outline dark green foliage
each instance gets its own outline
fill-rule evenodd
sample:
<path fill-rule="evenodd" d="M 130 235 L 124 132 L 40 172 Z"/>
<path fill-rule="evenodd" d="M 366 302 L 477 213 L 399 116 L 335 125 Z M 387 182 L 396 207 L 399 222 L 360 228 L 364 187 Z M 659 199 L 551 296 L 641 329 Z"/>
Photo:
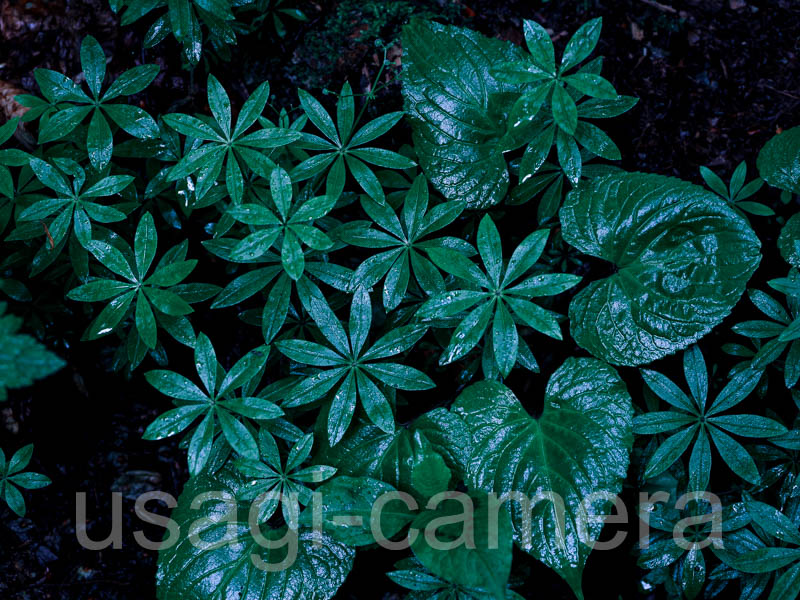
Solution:
<path fill-rule="evenodd" d="M 741 584 L 744 597 L 795 598 L 800 587 L 799 430 L 796 406 L 771 399 L 791 393 L 800 406 L 800 221 L 783 216 L 799 184 L 797 128 L 770 140 L 756 161 L 761 178 L 749 182 L 743 161 L 727 183 L 704 166 L 700 172 L 710 190 L 670 177 L 621 171 L 619 149 L 594 122 L 622 114 L 637 103 L 601 76 L 602 60 L 592 57 L 600 36 L 600 19 L 589 20 L 559 51 L 541 24 L 523 21 L 524 48 L 468 30 L 414 17 L 403 29 L 401 81 L 406 110 L 389 112 L 379 103 L 387 63 L 366 87 L 343 82 L 338 95 L 290 89 L 295 106 L 273 106 L 267 81 L 245 95 L 208 73 L 197 111 L 152 115 L 122 98 L 142 92 L 159 73 L 156 65 L 138 65 L 106 85 L 105 54 L 97 41 L 87 36 L 79 51 L 85 86 L 51 70 L 34 73 L 43 97 L 22 96 L 30 128 L 38 127 L 38 145 L 27 152 L 15 147 L 16 119 L 0 127 L 0 231 L 4 232 L 0 289 L 39 337 L 67 349 L 73 341 L 52 325 L 60 319 L 84 335 L 121 377 L 145 377 L 164 405 L 143 436 L 153 442 L 181 434 L 191 476 L 172 516 L 185 529 L 176 544 L 160 551 L 158 598 L 325 599 L 334 597 L 361 552 L 377 552 L 375 526 L 393 541 L 429 526 L 453 546 L 445 551 L 422 533 L 413 539 L 388 576 L 408 598 L 517 599 L 531 591 L 513 546 L 555 571 L 578 598 L 584 598 L 583 572 L 604 523 L 580 524 L 586 496 L 601 494 L 592 509 L 604 515 L 625 485 L 635 491 L 666 490 L 670 500 L 648 510 L 652 528 L 636 552 L 645 579 L 671 597 L 712 597 Z M 240 36 L 270 26 L 279 39 L 306 16 L 288 1 L 112 0 L 125 25 L 148 18 L 147 48 L 173 35 L 190 65 L 199 65 L 207 41 L 221 57 Z M 60 368 L 64 363 L 28 334 L 0 307 L 0 397 Z M 26 507 L 19 491 L 47 485 L 46 477 L 24 471 L 33 448 L 27 445 L 8 461 L 0 450 L 0 496 L 20 516 Z M 360 41 L 386 35 L 380 23 L 425 12 L 422 2 L 342 2 L 333 16 L 374 14 Z M 691 516 L 690 542 L 702 542 L 710 533 L 711 504 L 696 498 L 676 506 L 684 491 L 723 495 L 724 547 L 679 546 L 671 536 L 675 526 Z M 547 501 L 525 509 L 506 502 L 490 527 L 495 498 L 516 491 L 539 500 L 546 491 L 562 498 L 566 522 Z M 257 562 L 282 563 L 287 551 L 261 542 L 297 534 L 297 558 L 283 569 L 261 569 Z M 462 501 L 475 510 L 474 544 L 460 544 Z M 751 283 L 763 254 L 786 259 L 778 273 Z M 202 517 L 194 532 L 218 541 L 228 532 L 236 544 L 194 544 L 187 527 Z M 236 496 L 229 524 L 224 494 L 193 506 L 195 494 L 218 491 Z M 386 493 L 402 495 L 378 518 L 371 508 Z M 748 290 L 739 321 L 722 324 Z M 784 191 L 784 208 L 768 195 L 764 182 Z M 756 225 L 776 228 L 760 240 L 747 218 Z M 677 354 L 683 351 L 683 378 L 676 379 Z M 722 332 L 737 342 L 716 346 Z"/>

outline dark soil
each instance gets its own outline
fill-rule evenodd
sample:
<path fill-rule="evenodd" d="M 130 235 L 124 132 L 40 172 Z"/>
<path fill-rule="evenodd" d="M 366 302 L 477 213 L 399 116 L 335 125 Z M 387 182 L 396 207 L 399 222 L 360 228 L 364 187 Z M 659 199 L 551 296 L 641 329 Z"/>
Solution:
<path fill-rule="evenodd" d="M 561 46 L 579 25 L 593 16 L 605 17 L 599 52 L 606 57 L 604 72 L 620 92 L 641 98 L 634 110 L 610 123 L 609 131 L 622 150 L 624 168 L 674 175 L 699 183 L 698 166 L 707 164 L 726 179 L 742 159 L 754 171 L 758 149 L 779 130 L 800 124 L 800 4 L 794 1 L 695 0 L 681 1 L 622 0 L 558 2 L 475 0 L 469 3 L 419 0 L 406 5 L 520 44 L 522 18 L 534 18 L 554 32 Z M 0 506 L 0 599 L 154 599 L 156 553 L 142 550 L 133 540 L 133 531 L 143 528 L 128 497 L 123 502 L 123 546 L 98 552 L 82 549 L 75 536 L 75 494 L 86 492 L 90 538 L 103 540 L 110 532 L 112 490 L 131 496 L 156 488 L 177 496 L 187 476 L 185 456 L 173 439 L 157 443 L 141 441 L 142 430 L 168 403 L 144 383 L 139 371 L 130 381 L 106 373 L 107 357 L 101 343 L 77 343 L 83 324 L 78 323 L 71 342 L 56 349 L 70 365 L 44 383 L 15 394 L 0 409 L 0 446 L 8 452 L 31 442 L 37 443 L 32 468 L 53 478 L 53 486 L 26 495 L 29 516 L 21 520 Z M 278 106 L 296 106 L 295 87 L 338 89 L 347 77 L 357 93 L 365 91 L 383 57 L 370 39 L 358 40 L 368 24 L 390 15 L 374 33 L 391 42 L 405 13 L 390 13 L 390 2 L 300 2 L 310 21 L 290 25 L 285 40 L 267 34 L 243 37 L 230 62 L 199 66 L 192 78 L 181 66 L 178 48 L 170 39 L 152 51 L 141 50 L 141 40 L 149 21 L 122 30 L 104 0 L 1 0 L 0 5 L 0 105 L 8 86 L 36 91 L 32 70 L 42 66 L 73 74 L 79 72 L 78 47 L 84 34 L 92 33 L 112 57 L 108 70 L 113 74 L 145 61 L 157 61 L 164 70 L 140 101 L 153 114 L 172 111 L 188 93 L 191 101 L 178 107 L 183 111 L 205 110 L 204 84 L 208 67 L 223 80 L 237 104 L 263 79 L 269 80 Z M 619 551 L 593 554 L 584 575 L 586 598 L 645 598 L 629 544 Z M 400 598 L 400 590 L 382 575 L 397 558 L 386 552 L 363 552 L 339 596 L 353 599 Z M 526 597 L 571 598 L 569 590 L 553 572 L 519 552 L 514 561 L 527 576 L 516 590 Z M 195 328 L 206 332 L 233 357 L 239 345 L 246 348 L 254 330 L 241 324 L 241 331 L 220 328 L 217 317 L 200 312 Z M 397 82 L 380 93 L 380 111 L 401 105 Z M 771 229 L 757 230 L 766 247 L 778 231 L 774 221 Z M 399 60 L 399 46 L 390 47 L 389 59 Z"/>

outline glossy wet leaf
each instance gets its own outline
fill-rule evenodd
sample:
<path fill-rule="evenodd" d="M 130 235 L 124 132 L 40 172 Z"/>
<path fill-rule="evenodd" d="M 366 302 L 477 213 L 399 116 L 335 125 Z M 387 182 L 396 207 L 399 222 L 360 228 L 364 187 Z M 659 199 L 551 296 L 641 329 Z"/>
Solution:
<path fill-rule="evenodd" d="M 593 282 L 573 299 L 570 305 L 570 330 L 579 345 L 612 364 L 635 365 L 647 363 L 682 349 L 704 336 L 728 314 L 744 292 L 745 285 L 760 262 L 760 242 L 746 221 L 734 210 L 710 192 L 673 178 L 635 173 L 628 173 L 598 178 L 570 193 L 560 212 L 564 239 L 582 252 L 613 262 L 618 272 L 602 280 Z"/>
<path fill-rule="evenodd" d="M 526 551 L 558 572 L 581 598 L 581 577 L 590 549 L 580 538 L 577 523 L 579 506 L 588 494 L 599 492 L 619 493 L 626 473 L 632 444 L 632 406 L 625 385 L 613 368 L 595 359 L 570 358 L 550 377 L 545 394 L 545 408 L 538 420 L 529 415 L 511 390 L 500 383 L 487 381 L 474 384 L 461 393 L 451 410 L 463 419 L 472 438 L 467 481 L 472 486 L 501 495 L 510 492 L 523 492 L 534 502 L 532 517 L 532 535 L 525 533 L 524 514 L 518 503 L 512 503 L 511 514 L 515 540 Z M 561 528 L 552 498 L 536 497 L 542 491 L 557 493 L 564 503 L 566 517 Z M 590 539 L 597 539 L 603 524 L 589 522 L 586 526 Z"/>
<path fill-rule="evenodd" d="M 249 503 L 242 503 L 240 517 L 234 515 L 230 522 L 223 517 L 230 511 L 239 508 L 235 501 L 225 502 L 221 497 L 235 498 L 244 486 L 243 477 L 224 468 L 213 477 L 202 476 L 189 479 L 171 516 L 181 527 L 181 535 L 177 544 L 160 552 L 156 578 L 158 600 L 176 600 L 191 597 L 200 600 L 214 600 L 234 596 L 241 600 L 266 600 L 276 598 L 284 600 L 329 599 L 333 597 L 352 567 L 355 550 L 325 535 L 302 529 L 297 535 L 297 553 L 294 561 L 288 561 L 281 570 L 280 563 L 287 559 L 287 546 L 275 541 L 292 532 L 265 529 L 261 544 L 271 544 L 273 548 L 263 548 L 254 537 L 246 519 Z M 203 493 L 214 493 L 217 499 L 208 499 L 197 509 L 192 508 L 192 501 Z M 193 532 L 206 544 L 196 544 L 188 534 L 192 523 L 197 523 Z M 251 555 L 256 557 L 261 568 L 252 560 Z M 272 565 L 271 570 L 262 567 Z"/>
<path fill-rule="evenodd" d="M 757 166 L 761 177 L 770 185 L 800 195 L 800 127 L 794 127 L 779 134 L 770 139 L 761 150 L 758 156 Z"/>
<path fill-rule="evenodd" d="M 509 176 L 499 140 L 506 126 L 494 119 L 491 111 L 496 96 L 509 92 L 520 93 L 521 85 L 501 82 L 490 74 L 491 67 L 505 61 L 521 60 L 523 54 L 516 46 L 469 30 L 421 20 L 413 20 L 403 30 L 403 92 L 420 163 L 428 179 L 448 199 L 466 201 L 469 208 L 484 208 L 500 202 L 508 190 Z"/>

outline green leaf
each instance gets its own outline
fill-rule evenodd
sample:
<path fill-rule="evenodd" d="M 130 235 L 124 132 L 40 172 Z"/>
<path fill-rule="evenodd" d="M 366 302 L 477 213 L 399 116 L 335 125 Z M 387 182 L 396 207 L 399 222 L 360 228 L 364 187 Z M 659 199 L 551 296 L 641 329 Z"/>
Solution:
<path fill-rule="evenodd" d="M 321 367 L 340 366 L 346 364 L 346 359 L 327 347 L 317 343 L 308 341 L 291 339 L 276 341 L 275 346 L 280 352 L 294 361 L 304 364 Z"/>
<path fill-rule="evenodd" d="M 134 247 L 135 261 L 139 280 L 143 280 L 154 259 L 157 247 L 157 234 L 153 218 L 149 212 L 145 212 L 141 218 L 135 234 Z"/>
<path fill-rule="evenodd" d="M 124 175 L 105 177 L 82 193 L 82 196 L 90 198 L 97 197 L 104 197 L 117 194 L 133 182 L 135 177 Z"/>
<path fill-rule="evenodd" d="M 249 459 L 257 460 L 259 455 L 258 446 L 255 439 L 249 429 L 227 411 L 217 406 L 216 413 L 221 429 L 226 440 L 235 451 L 242 456 Z"/>
<path fill-rule="evenodd" d="M 558 85 L 553 88 L 552 108 L 554 120 L 562 130 L 571 136 L 574 136 L 578 122 L 577 108 L 574 101 L 567 91 L 562 86 Z"/>
<path fill-rule="evenodd" d="M 215 351 L 209 338 L 204 333 L 198 334 L 195 346 L 195 363 L 198 374 L 206 389 L 210 397 L 216 395 L 216 384 L 218 365 Z"/>
<path fill-rule="evenodd" d="M 602 492 L 613 495 L 619 493 L 627 470 L 632 442 L 632 405 L 624 384 L 614 369 L 597 360 L 569 358 L 551 377 L 546 389 L 544 410 L 538 419 L 532 418 L 509 389 L 497 382 L 485 381 L 469 386 L 457 399 L 452 410 L 464 420 L 472 436 L 471 453 L 468 469 L 468 485 L 500 495 L 514 491 L 526 494 L 532 501 L 532 534 L 524 528 L 526 512 L 517 501 L 510 504 L 515 539 L 522 548 L 558 572 L 581 599 L 581 575 L 591 549 L 581 541 L 576 520 L 582 502 L 588 494 Z M 564 502 L 566 517 L 561 527 L 551 498 L 536 497 L 543 490 L 557 494 Z M 599 538 L 602 522 L 591 521 L 585 526 L 591 540 Z"/>
<path fill-rule="evenodd" d="M 62 174 L 54 167 L 41 159 L 35 158 L 31 158 L 30 162 L 30 166 L 36 177 L 46 186 L 52 189 L 67 198 L 71 197 L 73 193 L 71 188 Z"/>
<path fill-rule="evenodd" d="M 493 67 L 504 62 L 524 60 L 524 56 L 520 49 L 509 43 L 485 37 L 473 31 L 413 18 L 402 32 L 403 59 L 403 91 L 408 115 L 412 125 L 414 143 L 423 171 L 434 186 L 449 200 L 465 200 L 469 208 L 483 208 L 498 203 L 506 194 L 509 183 L 508 171 L 499 141 L 504 131 L 504 124 L 493 117 L 494 104 L 502 93 L 522 93 L 522 85 L 499 82 L 490 72 Z"/>
<path fill-rule="evenodd" d="M 337 125 L 343 141 L 347 141 L 351 133 L 355 116 L 355 108 L 352 89 L 348 81 L 345 81 L 337 103 Z"/>
<path fill-rule="evenodd" d="M 480 256 L 488 275 L 495 286 L 499 286 L 500 282 L 500 276 L 503 265 L 503 257 L 499 231 L 490 216 L 487 214 L 481 220 L 479 224 L 477 238 L 477 245 Z"/>
<path fill-rule="evenodd" d="M 370 197 L 380 204 L 385 204 L 385 195 L 382 187 L 379 181 L 371 169 L 363 162 L 355 157 L 353 153 L 348 153 L 345 157 L 346 163 L 354 178 Z"/>
<path fill-rule="evenodd" d="M 332 399 L 328 416 L 327 434 L 329 444 L 334 445 L 340 441 L 350 424 L 355 412 L 357 391 L 356 384 L 356 379 L 354 374 L 351 370 L 347 375 L 344 381 L 341 385 Z"/>
<path fill-rule="evenodd" d="M 694 399 L 700 409 L 704 411 L 708 390 L 708 377 L 707 368 L 702 353 L 697 345 L 693 345 L 684 352 L 683 359 L 684 371 L 687 383 Z"/>
<path fill-rule="evenodd" d="M 226 92 L 218 80 L 213 75 L 209 75 L 208 80 L 208 101 L 212 114 L 227 138 L 231 136 L 231 107 L 229 98 Z"/>
<path fill-rule="evenodd" d="M 103 266 L 133 283 L 136 283 L 136 275 L 134 275 L 133 270 L 124 255 L 116 248 L 110 244 L 96 240 L 92 240 L 86 245 L 86 249 L 93 254 L 96 259 L 103 263 Z"/>
<path fill-rule="evenodd" d="M 550 36 L 543 26 L 535 21 L 525 19 L 523 22 L 523 29 L 527 47 L 532 56 L 534 63 L 546 72 L 554 75 L 556 71 L 554 47 Z"/>
<path fill-rule="evenodd" d="M 563 73 L 576 66 L 590 55 L 598 42 L 602 26 L 602 18 L 596 18 L 587 22 L 580 27 L 568 42 L 563 54 L 559 71 Z"/>
<path fill-rule="evenodd" d="M 516 362 L 518 346 L 518 336 L 514 322 L 511 315 L 503 303 L 498 303 L 493 322 L 492 337 L 492 344 L 496 363 L 502 375 L 506 378 Z"/>
<path fill-rule="evenodd" d="M 131 105 L 115 104 L 104 104 L 103 109 L 110 119 L 126 132 L 135 137 L 142 139 L 146 139 L 156 137 L 159 132 L 158 126 L 154 119 L 139 107 Z"/>
<path fill-rule="evenodd" d="M 326 534 L 303 529 L 296 534 L 297 550 L 294 560 L 287 560 L 289 539 L 281 540 L 284 536 L 294 535 L 291 531 L 262 529 L 264 538 L 254 538 L 246 519 L 250 505 L 243 501 L 238 512 L 234 501 L 230 503 L 218 498 L 235 498 L 246 485 L 244 478 L 227 467 L 213 476 L 201 474 L 190 479 L 180 497 L 171 518 L 179 524 L 181 535 L 176 543 L 160 551 L 157 578 L 158 600 L 177 600 L 191 597 L 204 600 L 233 596 L 241 600 L 269 600 L 277 597 L 283 600 L 331 600 L 351 569 L 355 551 Z M 196 509 L 192 502 L 208 491 L 214 494 Z M 252 556 L 272 567 L 266 569 L 260 561 L 256 567 Z M 232 511 L 232 522 L 224 517 Z M 271 548 L 264 548 L 272 539 Z"/>
<path fill-rule="evenodd" d="M 403 112 L 398 111 L 385 114 L 377 117 L 360 128 L 352 137 L 348 145 L 351 148 L 362 145 L 374 140 L 388 132 L 391 128 L 401 120 L 403 116 Z"/>
<path fill-rule="evenodd" d="M 747 511 L 754 521 L 758 525 L 771 536 L 776 538 L 796 545 L 800 544 L 800 532 L 791 519 L 778 510 L 762 502 L 754 500 L 749 494 L 745 494 L 743 499 Z"/>
<path fill-rule="evenodd" d="M 260 375 L 266 363 L 269 349 L 268 347 L 262 347 L 251 351 L 239 360 L 226 375 L 221 383 L 217 395 L 222 396 L 227 392 L 232 391 L 247 384 L 253 378 Z"/>
<path fill-rule="evenodd" d="M 120 96 L 129 96 L 141 92 L 153 81 L 160 71 L 160 67 L 155 64 L 146 64 L 142 65 L 138 65 L 122 73 L 109 87 L 103 97 L 103 101 L 106 102 Z"/>
<path fill-rule="evenodd" d="M 156 370 L 145 373 L 145 377 L 149 384 L 165 395 L 170 397 L 195 403 L 208 403 L 209 397 L 203 392 L 192 382 L 185 377 L 175 372 L 163 370 Z"/>
<path fill-rule="evenodd" d="M 342 144 L 332 119 L 320 102 L 310 94 L 304 90 L 298 88 L 298 93 L 303 110 L 314 125 L 330 140 L 338 146 Z"/>
<path fill-rule="evenodd" d="M 711 438 L 721 457 L 734 473 L 746 481 L 753 484 L 760 484 L 761 478 L 758 469 L 754 461 L 745 448 L 734 439 L 716 427 L 712 426 L 708 428 Z"/>
<path fill-rule="evenodd" d="M 800 267 L 800 249 L 797 243 L 800 239 L 800 212 L 791 216 L 781 230 L 777 243 L 780 252 L 785 261 L 796 268 Z"/>
<path fill-rule="evenodd" d="M 135 296 L 135 290 L 131 290 L 123 294 L 112 299 L 109 303 L 100 313 L 91 324 L 87 331 L 87 335 L 88 339 L 96 339 L 107 334 L 111 333 L 125 316 Z"/>
<path fill-rule="evenodd" d="M 153 441 L 163 439 L 176 434 L 184 430 L 199 416 L 209 409 L 207 406 L 200 406 L 196 404 L 185 405 L 168 411 L 157 418 L 148 426 L 143 435 L 143 439 Z"/>
<path fill-rule="evenodd" d="M 746 221 L 722 200 L 701 188 L 669 177 L 625 173 L 592 179 L 590 184 L 571 191 L 560 213 L 564 239 L 582 252 L 612 261 L 619 271 L 608 278 L 592 283 L 572 300 L 569 313 L 571 333 L 580 346 L 613 364 L 633 366 L 653 361 L 688 346 L 706 334 L 726 316 L 743 293 L 746 283 L 760 261 L 760 243 Z"/>
<path fill-rule="evenodd" d="M 769 595 L 768 600 L 780 600 L 797 598 L 800 593 L 800 563 L 793 566 L 777 578 Z"/>
<path fill-rule="evenodd" d="M 723 550 L 726 554 L 722 554 L 724 562 L 735 569 L 744 573 L 768 573 L 782 568 L 800 559 L 800 549 L 796 548 L 774 547 L 762 547 L 736 555 L 732 555 Z M 718 556 L 722 553 L 717 551 Z"/>
<path fill-rule="evenodd" d="M 400 490 L 413 494 L 415 490 L 413 483 L 415 469 L 419 462 L 414 460 L 414 455 L 433 453 L 441 455 L 451 470 L 463 479 L 470 449 L 470 437 L 461 419 L 443 408 L 438 408 L 418 418 L 409 428 L 399 426 L 393 433 L 387 433 L 370 423 L 355 424 L 339 443 L 333 447 L 323 444 L 318 460 L 337 467 L 339 474 L 357 477 L 364 476 L 375 478 L 390 484 Z"/>
<path fill-rule="evenodd" d="M 95 110 L 89 124 L 87 142 L 87 147 L 91 164 L 98 171 L 103 169 L 109 162 L 111 158 L 113 150 L 113 139 L 109 124 L 100 110 Z"/>
<path fill-rule="evenodd" d="M 762 179 L 772 186 L 800 195 L 800 127 L 795 127 L 784 131 L 770 139 L 760 151 L 757 160 L 757 168 Z"/>
<path fill-rule="evenodd" d="M 650 458 L 646 466 L 644 476 L 647 478 L 653 478 L 667 470 L 685 451 L 693 440 L 699 426 L 695 424 L 668 437 L 656 450 Z"/>
<path fill-rule="evenodd" d="M 188 466 L 191 474 L 196 475 L 200 473 L 208 462 L 213 447 L 215 423 L 213 411 L 209 411 L 195 430 L 190 440 L 187 457 Z"/>
<path fill-rule="evenodd" d="M 117 296 L 132 288 L 134 284 L 107 279 L 93 280 L 72 290 L 66 296 L 72 300 L 84 302 L 93 302 L 107 300 Z"/>
<path fill-rule="evenodd" d="M 136 298 L 135 317 L 135 322 L 138 333 L 142 340 L 148 348 L 153 349 L 156 347 L 157 339 L 157 324 L 151 307 L 141 291 L 139 291 Z"/>
<path fill-rule="evenodd" d="M 485 302 L 470 312 L 459 324 L 453 333 L 447 347 L 441 357 L 438 364 L 445 365 L 461 358 L 476 346 L 481 339 L 489 324 L 493 313 L 493 302 Z"/>
<path fill-rule="evenodd" d="M 565 82 L 580 93 L 593 97 L 611 100 L 617 98 L 617 93 L 612 84 L 602 77 L 593 73 L 583 72 L 579 72 L 563 78 Z"/>
<path fill-rule="evenodd" d="M 426 375 L 417 369 L 406 365 L 391 363 L 369 363 L 364 365 L 364 369 L 369 373 L 387 385 L 397 389 L 406 390 L 423 390 L 435 387 L 434 382 Z"/>
<path fill-rule="evenodd" d="M 106 71 L 106 64 L 105 55 L 102 48 L 96 39 L 88 34 L 83 40 L 80 49 L 80 56 L 81 64 L 87 83 L 95 98 L 99 98 L 102 85 Z"/>
<path fill-rule="evenodd" d="M 270 88 L 268 82 L 263 82 L 248 98 L 243 105 L 238 115 L 234 132 L 234 137 L 237 137 L 244 133 L 247 129 L 255 123 L 257 119 L 263 112 L 268 101 Z"/>
<path fill-rule="evenodd" d="M 707 185 L 716 193 L 727 200 L 729 197 L 729 192 L 727 187 L 720 177 L 715 173 L 705 166 L 700 166 L 700 174 Z"/>

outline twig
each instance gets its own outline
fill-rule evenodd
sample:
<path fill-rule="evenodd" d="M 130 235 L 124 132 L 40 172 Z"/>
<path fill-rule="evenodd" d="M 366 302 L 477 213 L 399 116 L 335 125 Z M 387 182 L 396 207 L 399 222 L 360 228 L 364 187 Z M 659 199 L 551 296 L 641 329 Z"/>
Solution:
<path fill-rule="evenodd" d="M 657 9 L 668 13 L 677 14 L 678 12 L 676 9 L 670 6 L 666 5 L 660 3 L 655 0 L 640 0 L 644 3 Z"/>

